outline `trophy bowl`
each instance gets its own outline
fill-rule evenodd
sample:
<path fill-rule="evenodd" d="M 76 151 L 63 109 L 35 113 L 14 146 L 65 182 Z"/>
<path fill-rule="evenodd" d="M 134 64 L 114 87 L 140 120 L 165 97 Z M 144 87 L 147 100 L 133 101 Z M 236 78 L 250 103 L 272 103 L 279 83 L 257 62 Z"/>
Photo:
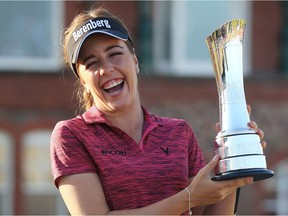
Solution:
<path fill-rule="evenodd" d="M 264 180 L 273 176 L 273 171 L 267 169 L 266 160 L 261 144 L 261 140 L 256 131 L 248 127 L 250 120 L 249 114 L 247 108 L 244 89 L 243 72 L 243 61 L 242 57 L 244 29 L 246 24 L 244 20 L 240 19 L 234 19 L 222 25 L 206 38 L 206 40 L 215 76 L 219 100 L 219 113 L 221 130 L 217 135 L 215 139 L 215 154 L 220 155 L 220 160 L 215 169 L 215 175 L 212 179 L 217 181 L 245 177 L 253 177 L 254 181 Z"/>

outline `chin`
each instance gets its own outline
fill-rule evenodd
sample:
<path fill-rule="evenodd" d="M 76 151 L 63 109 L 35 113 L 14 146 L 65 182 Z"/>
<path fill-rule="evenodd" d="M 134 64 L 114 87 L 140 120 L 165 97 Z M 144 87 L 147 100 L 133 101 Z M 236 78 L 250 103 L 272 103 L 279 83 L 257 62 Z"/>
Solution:
<path fill-rule="evenodd" d="M 131 106 L 132 108 L 132 102 L 130 101 L 124 100 L 126 101 L 121 101 L 120 103 L 120 101 L 116 103 L 112 103 L 110 106 L 110 108 L 114 111 L 121 111 L 128 110 Z"/>

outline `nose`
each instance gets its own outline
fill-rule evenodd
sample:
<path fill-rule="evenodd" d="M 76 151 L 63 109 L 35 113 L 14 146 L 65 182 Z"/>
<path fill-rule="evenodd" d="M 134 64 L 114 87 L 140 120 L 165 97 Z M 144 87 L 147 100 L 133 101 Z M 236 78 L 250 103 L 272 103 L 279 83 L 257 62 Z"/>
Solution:
<path fill-rule="evenodd" d="M 101 75 L 99 76 L 110 75 L 111 72 L 113 67 L 112 68 L 112 64 L 107 61 L 103 61 L 100 67 L 99 74 Z"/>

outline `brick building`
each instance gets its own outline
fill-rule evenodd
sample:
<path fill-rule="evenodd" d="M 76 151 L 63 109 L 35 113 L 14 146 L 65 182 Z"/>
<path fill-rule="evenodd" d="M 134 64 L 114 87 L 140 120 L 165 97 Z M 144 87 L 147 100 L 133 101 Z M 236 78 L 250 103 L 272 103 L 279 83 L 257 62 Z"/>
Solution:
<path fill-rule="evenodd" d="M 267 180 L 255 183 L 242 189 L 239 206 L 239 214 L 288 214 L 287 204 L 288 198 L 288 144 L 285 138 L 288 121 L 288 45 L 288 14 L 287 3 L 278 1 L 251 2 L 245 1 L 238 2 L 172 1 L 114 1 L 102 1 L 95 4 L 103 5 L 122 18 L 130 28 L 135 41 L 141 63 L 140 90 L 143 105 L 156 114 L 186 119 L 195 130 L 207 161 L 213 156 L 213 141 L 216 134 L 214 126 L 218 119 L 218 98 L 214 76 L 204 38 L 223 22 L 233 18 L 243 17 L 247 22 L 244 43 L 245 92 L 247 101 L 252 107 L 252 117 L 264 131 L 268 146 L 265 153 L 269 169 L 275 170 L 275 177 Z M 66 209 L 57 191 L 52 183 L 49 161 L 49 140 L 51 131 L 57 121 L 75 116 L 75 99 L 73 99 L 73 90 L 76 79 L 70 71 L 62 68 L 59 62 L 60 56 L 59 51 L 60 47 L 59 36 L 62 30 L 79 10 L 87 9 L 96 2 L 88 1 L 56 1 L 38 2 L 13 1 L 0 3 L 1 18 L 0 53 L 0 185 L 0 214 L 67 214 Z"/>

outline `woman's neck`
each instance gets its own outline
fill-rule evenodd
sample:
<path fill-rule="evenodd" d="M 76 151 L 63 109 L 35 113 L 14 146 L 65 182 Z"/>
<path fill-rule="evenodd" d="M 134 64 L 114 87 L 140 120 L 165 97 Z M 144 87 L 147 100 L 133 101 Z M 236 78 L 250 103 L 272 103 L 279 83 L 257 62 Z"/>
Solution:
<path fill-rule="evenodd" d="M 142 132 L 144 120 L 144 114 L 140 104 L 138 105 L 133 107 L 129 109 L 127 109 L 121 112 L 114 113 L 111 115 L 106 115 L 106 117 L 112 125 L 117 127 L 119 128 L 129 135 L 135 142 L 140 143 L 142 136 Z"/>

